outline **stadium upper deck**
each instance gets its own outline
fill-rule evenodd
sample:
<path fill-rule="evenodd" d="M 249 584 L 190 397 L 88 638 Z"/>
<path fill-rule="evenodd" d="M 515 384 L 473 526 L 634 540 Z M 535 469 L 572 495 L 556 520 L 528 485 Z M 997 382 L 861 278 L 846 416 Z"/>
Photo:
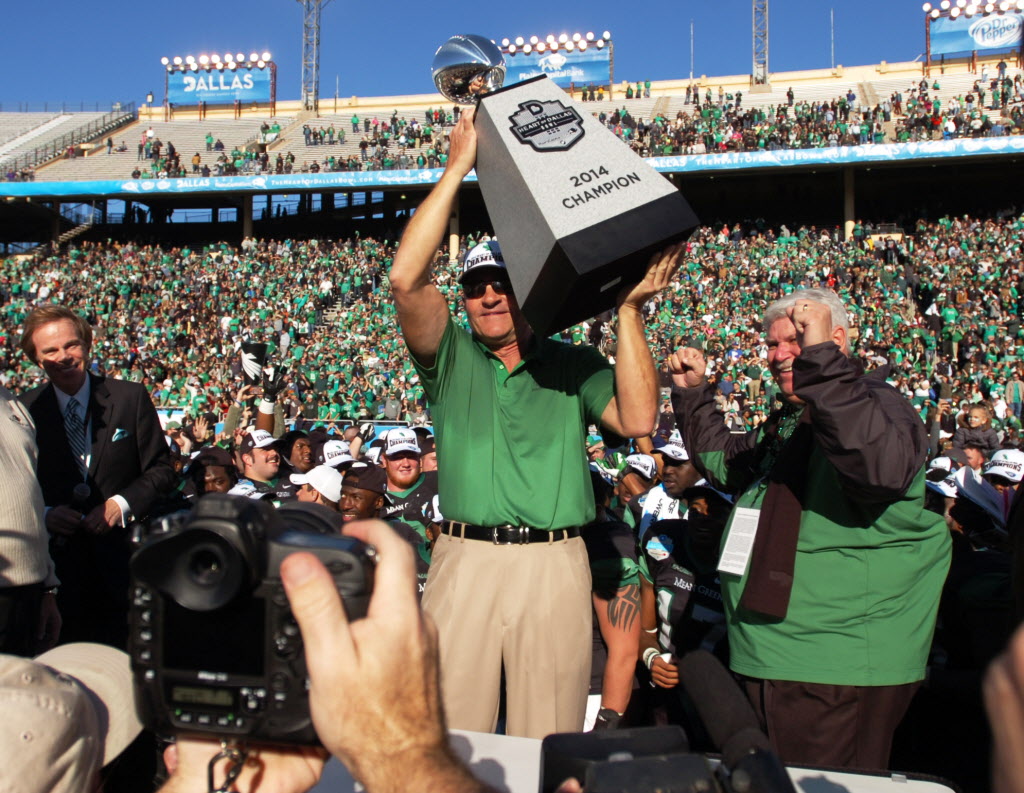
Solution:
<path fill-rule="evenodd" d="M 697 133 L 672 151 L 633 140 L 632 145 L 669 175 L 687 194 L 719 207 L 727 184 L 729 205 L 746 217 L 760 216 L 781 194 L 822 212 L 819 221 L 851 222 L 860 214 L 890 217 L 900 213 L 893 186 L 919 180 L 921 167 L 944 168 L 943 184 L 951 184 L 946 164 L 971 165 L 952 180 L 968 179 L 958 191 L 964 200 L 974 200 L 1014 169 L 1024 144 L 1017 121 L 1024 110 L 1015 91 L 1004 108 L 973 107 L 1014 136 L 997 138 L 971 134 L 970 139 L 943 141 L 941 131 L 919 136 L 924 142 L 883 145 L 897 140 L 923 79 L 920 63 L 880 64 L 869 66 L 774 74 L 770 90 L 754 93 L 746 76 L 701 77 L 695 80 L 652 83 L 650 98 L 624 99 L 626 82 L 618 83 L 612 96 L 583 106 L 596 115 L 625 110 L 641 127 L 660 115 L 671 123 L 682 112 L 697 120 Z M 232 108 L 211 109 L 205 119 L 178 109 L 170 122 L 163 119 L 162 108 L 142 107 L 133 123 L 75 148 L 77 156 L 39 165 L 30 182 L 0 184 L 7 215 L 27 212 L 11 206 L 31 199 L 34 234 L 42 240 L 68 232 L 78 221 L 42 217 L 39 203 L 60 216 L 67 204 L 89 201 L 87 225 L 135 221 L 140 205 L 154 216 L 165 217 L 184 206 L 209 208 L 213 222 L 226 216 L 239 227 L 230 237 L 253 233 L 253 222 L 279 220 L 279 196 L 324 196 L 327 200 L 299 201 L 290 214 L 330 213 L 335 220 L 377 216 L 395 222 L 437 177 L 444 140 L 444 124 L 434 126 L 432 144 L 438 149 L 438 159 L 419 158 L 427 147 L 410 145 L 401 160 L 393 143 L 389 155 L 364 164 L 360 142 L 375 135 L 365 126 L 368 121 L 415 120 L 423 126 L 428 109 L 451 114 L 452 106 L 437 94 L 322 100 L 319 114 L 303 111 L 298 102 L 278 102 L 275 119 L 255 111 L 232 119 Z M 701 128 L 691 89 L 712 108 L 759 108 L 770 119 L 772 109 L 790 105 L 815 105 L 852 96 L 850 125 L 873 119 L 868 145 L 833 145 L 863 143 L 854 126 L 842 140 L 809 137 L 805 142 L 772 143 L 746 152 L 741 145 L 716 144 L 715 129 Z M 974 72 L 964 63 L 948 65 L 944 73 L 935 68 L 925 82 L 930 100 L 947 109 L 996 76 L 995 63 L 980 62 Z M 186 178 L 170 178 L 139 153 L 140 142 L 149 129 L 164 151 L 173 143 Z M 207 135 L 224 145 L 224 159 L 232 161 L 231 151 L 267 149 L 262 166 L 257 153 L 238 159 L 240 176 L 219 176 L 220 151 L 207 151 Z M 335 129 L 334 144 L 307 145 L 304 129 Z M 276 123 L 281 129 L 266 146 L 259 145 L 260 126 Z M 764 169 L 785 167 L 785 187 L 780 193 L 776 176 L 766 180 Z M 384 196 L 383 206 L 366 213 L 370 192 Z M 889 100 L 897 92 L 904 97 L 903 107 L 893 108 Z M 123 208 L 109 206 L 111 198 L 125 202 Z M 479 205 L 475 189 L 466 194 Z M 878 181 L 877 192 L 865 187 Z"/>

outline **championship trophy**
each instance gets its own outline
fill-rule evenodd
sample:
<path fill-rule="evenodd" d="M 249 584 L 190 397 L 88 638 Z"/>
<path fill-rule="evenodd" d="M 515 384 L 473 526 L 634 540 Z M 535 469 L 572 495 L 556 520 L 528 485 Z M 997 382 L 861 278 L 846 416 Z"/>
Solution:
<path fill-rule="evenodd" d="M 478 145 L 475 173 L 522 312 L 535 332 L 545 337 L 614 307 L 619 289 L 642 279 L 652 254 L 688 236 L 699 221 L 680 192 L 589 113 L 579 110 L 567 94 L 545 75 L 503 88 L 505 65 L 501 51 L 492 41 L 478 35 L 456 35 L 437 50 L 431 71 L 437 91 L 456 104 L 476 105 L 475 126 Z"/>

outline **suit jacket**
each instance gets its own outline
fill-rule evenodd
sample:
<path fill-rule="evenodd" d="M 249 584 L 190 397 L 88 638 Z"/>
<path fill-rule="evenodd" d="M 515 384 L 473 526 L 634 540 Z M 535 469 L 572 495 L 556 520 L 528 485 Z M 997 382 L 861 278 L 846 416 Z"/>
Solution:
<path fill-rule="evenodd" d="M 169 458 L 168 447 L 152 402 L 143 385 L 89 374 L 91 382 L 89 412 L 92 424 L 91 459 L 86 481 L 92 491 L 82 510 L 86 512 L 115 494 L 125 498 L 136 520 L 144 518 L 155 501 L 175 487 L 176 477 Z M 26 393 L 22 398 L 37 425 L 38 475 L 46 506 L 57 506 L 71 503 L 73 487 L 83 479 L 66 437 L 62 415 L 53 384 L 47 384 Z"/>

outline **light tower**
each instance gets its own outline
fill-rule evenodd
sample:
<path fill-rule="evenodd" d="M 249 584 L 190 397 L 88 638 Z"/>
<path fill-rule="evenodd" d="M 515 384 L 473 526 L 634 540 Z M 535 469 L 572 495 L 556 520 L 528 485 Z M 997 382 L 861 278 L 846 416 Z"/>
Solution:
<path fill-rule="evenodd" d="M 319 90 L 320 28 L 321 9 L 332 0 L 296 0 L 303 6 L 302 82 L 301 94 L 304 109 L 318 112 Z"/>
<path fill-rule="evenodd" d="M 752 85 L 767 85 L 769 81 L 769 19 L 768 0 L 753 0 L 753 58 Z"/>

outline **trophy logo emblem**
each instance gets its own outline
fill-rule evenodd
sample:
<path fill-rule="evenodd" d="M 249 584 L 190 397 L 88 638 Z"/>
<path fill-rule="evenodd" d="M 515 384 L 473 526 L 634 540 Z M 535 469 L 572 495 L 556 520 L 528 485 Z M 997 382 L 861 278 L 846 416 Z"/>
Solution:
<path fill-rule="evenodd" d="M 582 118 L 575 108 L 566 106 L 560 101 L 556 100 L 543 102 L 534 100 L 519 103 L 519 111 L 509 117 L 512 132 L 521 143 L 530 145 L 536 152 L 567 151 L 585 136 Z"/>

